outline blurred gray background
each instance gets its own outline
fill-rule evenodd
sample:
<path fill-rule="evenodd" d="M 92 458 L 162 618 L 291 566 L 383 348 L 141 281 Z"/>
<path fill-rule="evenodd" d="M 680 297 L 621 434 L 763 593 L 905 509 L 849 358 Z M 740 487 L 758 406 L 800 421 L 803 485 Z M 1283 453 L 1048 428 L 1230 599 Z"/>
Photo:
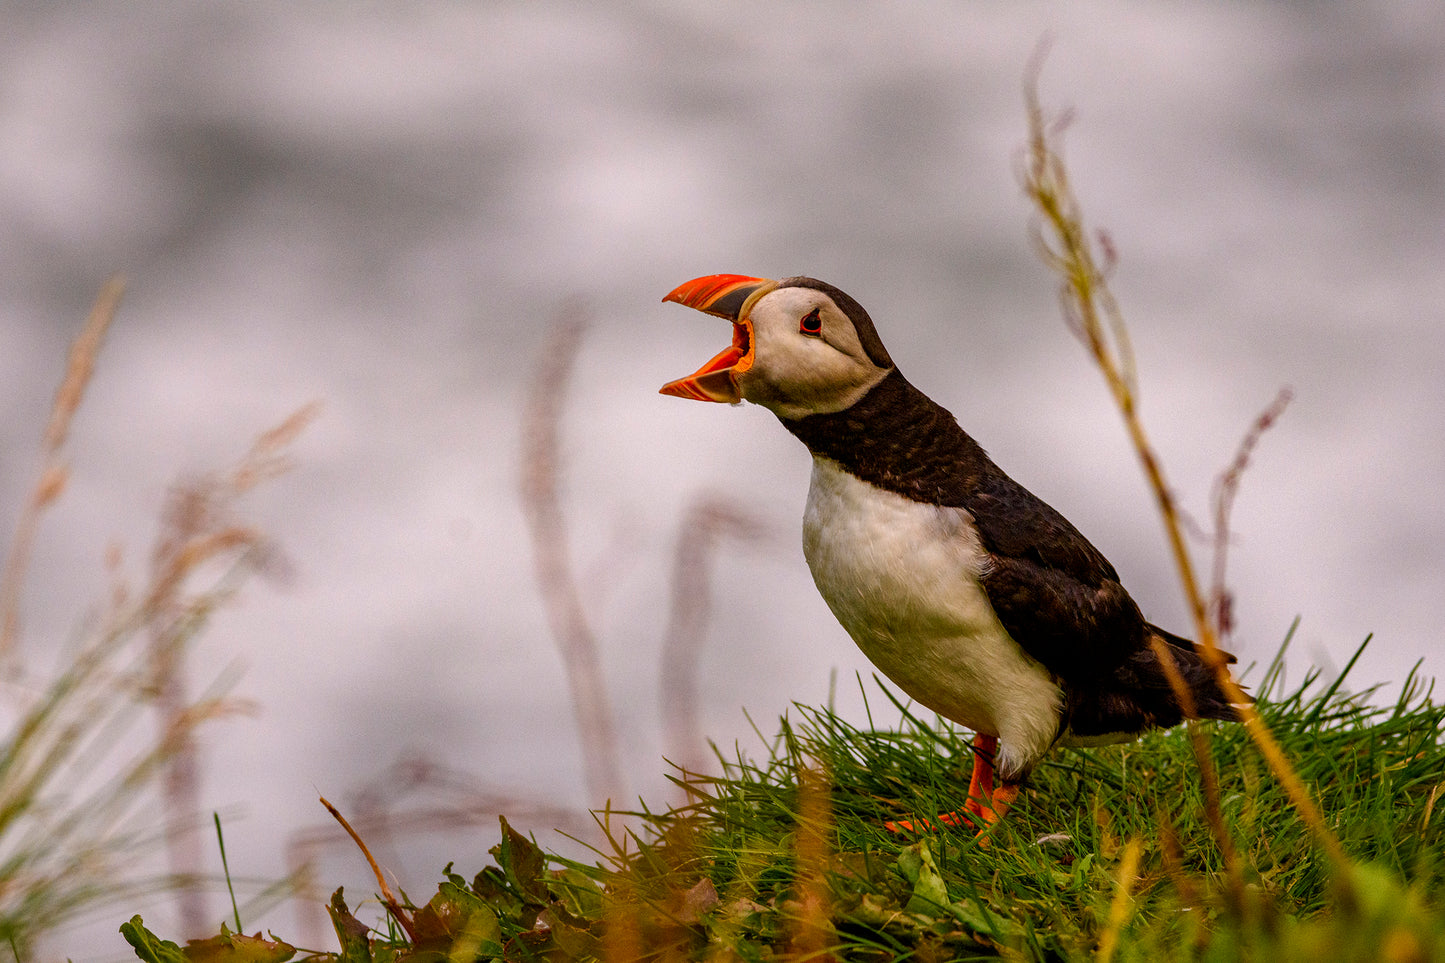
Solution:
<path fill-rule="evenodd" d="M 836 703 L 861 721 L 855 674 L 871 671 L 813 591 L 797 540 L 810 460 L 765 410 L 688 403 L 655 393 L 727 344 L 727 325 L 658 300 L 676 284 L 704 273 L 811 274 L 840 285 L 869 308 L 902 371 L 957 416 L 1005 469 L 1072 519 L 1115 563 L 1148 617 L 1180 632 L 1189 627 L 1156 516 L 1103 384 L 1059 318 L 1054 282 L 1036 258 L 1014 169 L 1025 131 L 1022 78 L 1041 37 L 1052 38 L 1040 88 L 1047 107 L 1073 111 L 1065 150 L 1091 225 L 1107 228 L 1121 256 L 1114 288 L 1133 330 L 1147 423 L 1184 505 L 1207 523 L 1211 484 L 1253 417 L 1287 384 L 1297 399 L 1260 446 L 1237 503 L 1231 559 L 1241 660 L 1267 662 L 1298 615 L 1291 679 L 1311 663 L 1337 667 L 1373 631 L 1355 681 L 1397 683 L 1419 658 L 1428 675 L 1445 671 L 1441 608 L 1445 547 L 1445 7 L 1436 2 L 1087 4 L 916 2 L 901 3 L 5 3 L 0 12 L 0 539 L 34 480 L 38 442 L 68 346 L 104 277 L 123 270 L 131 284 L 71 442 L 72 488 L 43 525 L 25 603 L 25 652 L 43 662 L 103 594 L 105 546 L 116 541 L 139 572 L 167 489 L 178 476 L 231 463 L 259 431 L 314 398 L 325 412 L 297 446 L 298 469 L 248 499 L 247 517 L 279 539 L 292 576 L 253 582 L 198 643 L 196 686 L 241 663 L 237 690 L 262 711 L 206 730 L 206 805 L 237 811 L 226 833 L 234 873 L 279 876 L 289 835 L 325 822 L 317 792 L 344 804 L 403 759 L 428 759 L 515 798 L 588 806 L 561 662 L 547 629 L 518 498 L 519 424 L 529 379 L 559 311 L 583 311 L 591 321 L 565 405 L 563 491 L 574 557 L 618 714 L 630 791 L 666 801 L 657 673 L 679 517 L 699 492 L 722 492 L 766 522 L 767 537 L 721 547 L 713 566 L 717 597 L 699 664 L 703 728 L 719 743 L 757 745 L 744 711 L 768 734 L 791 701 Z M 420 899 L 445 860 L 475 873 L 497 833 L 487 825 L 443 842 L 400 839 L 386 856 Z M 373 891 L 357 856 L 329 853 L 320 884 Z M 124 957 L 119 937 L 104 935 L 60 953 Z M 168 911 L 161 900 L 96 924 L 101 935 L 137 909 L 164 932 Z M 246 923 L 295 933 L 289 908 Z"/>

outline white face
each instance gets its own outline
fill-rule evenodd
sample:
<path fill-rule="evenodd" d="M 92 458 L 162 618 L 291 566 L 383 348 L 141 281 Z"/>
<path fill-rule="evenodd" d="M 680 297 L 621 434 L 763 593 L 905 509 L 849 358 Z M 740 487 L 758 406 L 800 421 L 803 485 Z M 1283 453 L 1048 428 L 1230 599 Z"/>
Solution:
<path fill-rule="evenodd" d="M 757 301 L 749 313 L 753 331 L 754 359 L 751 368 L 736 377 L 744 399 L 766 407 L 785 419 L 841 411 L 851 406 L 892 369 L 879 368 L 868 356 L 851 321 L 826 293 L 810 288 L 791 287 L 774 290 Z"/>

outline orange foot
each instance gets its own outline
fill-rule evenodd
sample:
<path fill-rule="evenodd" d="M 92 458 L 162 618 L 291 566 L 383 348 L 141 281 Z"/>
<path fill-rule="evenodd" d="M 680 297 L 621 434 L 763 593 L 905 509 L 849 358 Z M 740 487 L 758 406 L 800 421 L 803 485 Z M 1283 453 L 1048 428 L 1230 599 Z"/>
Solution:
<path fill-rule="evenodd" d="M 980 836 L 1008 811 L 1020 792 L 1020 784 L 1004 781 L 995 787 L 992 761 L 997 745 L 997 737 L 978 733 L 972 743 L 975 759 L 967 798 L 963 810 L 938 815 L 936 823 L 929 819 L 906 820 L 885 822 L 885 828 L 893 832 L 915 832 L 940 826 L 967 826 L 978 830 Z"/>

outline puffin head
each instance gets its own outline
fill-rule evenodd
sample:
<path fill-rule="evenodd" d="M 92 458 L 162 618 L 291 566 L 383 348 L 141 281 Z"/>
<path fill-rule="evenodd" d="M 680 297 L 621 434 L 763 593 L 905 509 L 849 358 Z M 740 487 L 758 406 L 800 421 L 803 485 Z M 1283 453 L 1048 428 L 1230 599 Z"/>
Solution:
<path fill-rule="evenodd" d="M 736 275 L 712 275 L 684 283 L 663 298 L 730 321 L 733 325 L 733 343 L 693 374 L 662 386 L 661 393 L 695 400 L 735 403 L 745 400 L 767 407 L 780 417 L 792 419 L 848 409 L 891 371 L 894 366 L 866 311 L 851 296 L 822 281 L 806 277 L 773 280 Z"/>

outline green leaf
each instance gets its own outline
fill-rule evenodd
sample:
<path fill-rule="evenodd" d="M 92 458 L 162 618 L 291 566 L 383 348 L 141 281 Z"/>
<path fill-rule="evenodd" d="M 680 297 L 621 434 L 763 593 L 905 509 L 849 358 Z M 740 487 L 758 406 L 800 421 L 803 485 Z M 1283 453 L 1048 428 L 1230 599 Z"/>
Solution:
<path fill-rule="evenodd" d="M 441 951 L 452 960 L 470 960 L 479 957 L 499 956 L 503 953 L 501 924 L 496 913 L 472 894 L 449 883 L 443 883 L 438 894 L 414 916 L 418 943 Z"/>
<path fill-rule="evenodd" d="M 338 937 L 341 949 L 340 956 L 340 963 L 372 963 L 372 955 L 369 938 L 369 929 L 351 914 L 344 900 L 344 888 L 338 888 L 333 895 L 327 909 Z"/>
<path fill-rule="evenodd" d="M 476 875 L 471 884 L 470 888 L 479 898 L 505 916 L 513 916 L 520 913 L 523 902 L 512 890 L 512 886 L 506 874 L 500 869 L 494 866 L 487 866 Z"/>
<path fill-rule="evenodd" d="M 905 907 L 906 912 L 932 917 L 937 916 L 941 908 L 948 906 L 949 902 L 946 883 L 939 871 L 926 841 L 921 841 L 902 850 L 898 862 L 899 870 L 912 886 L 912 894 Z"/>
<path fill-rule="evenodd" d="M 158 938 L 145 927 L 141 916 L 136 915 L 129 921 L 120 925 L 119 931 L 133 948 L 137 957 L 147 963 L 185 963 L 187 957 L 176 943 Z"/>
<path fill-rule="evenodd" d="M 439 885 L 438 893 L 415 914 L 414 921 L 418 942 L 435 942 L 452 943 L 464 933 L 482 927 L 483 931 L 500 933 L 497 917 L 474 893 L 449 879 Z M 477 914 L 483 914 L 488 923 L 473 921 Z"/>
<path fill-rule="evenodd" d="M 601 939 L 587 927 L 576 926 L 553 909 L 545 910 L 539 917 L 539 921 L 546 924 L 553 943 L 568 959 L 598 959 L 603 958 Z"/>
<path fill-rule="evenodd" d="M 595 920 L 601 917 L 605 908 L 605 894 L 595 880 L 576 867 L 567 867 L 550 874 L 548 884 L 550 894 L 560 907 L 576 918 Z"/>
<path fill-rule="evenodd" d="M 499 816 L 504 839 L 490 850 L 514 891 L 528 903 L 545 905 L 549 900 L 543 876 L 546 862 L 545 854 L 528 838 L 511 827 L 504 816 Z"/>
<path fill-rule="evenodd" d="M 991 941 L 1012 944 L 1017 942 L 1024 934 L 1024 926 L 991 912 L 977 898 L 969 898 L 952 904 L 953 916 L 968 930 Z"/>

